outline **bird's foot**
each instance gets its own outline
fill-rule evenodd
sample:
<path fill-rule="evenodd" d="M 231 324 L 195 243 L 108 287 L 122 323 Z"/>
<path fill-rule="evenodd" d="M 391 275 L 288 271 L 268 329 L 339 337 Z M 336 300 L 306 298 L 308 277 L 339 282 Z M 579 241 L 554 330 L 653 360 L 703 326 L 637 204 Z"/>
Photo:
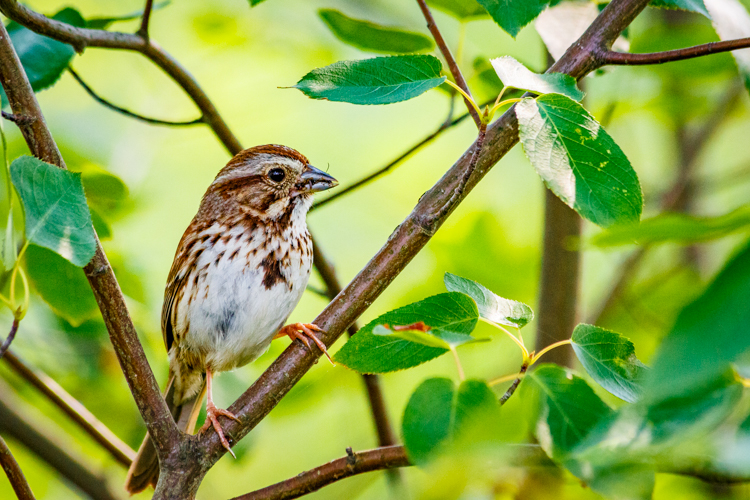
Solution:
<path fill-rule="evenodd" d="M 223 446 L 235 459 L 236 457 L 230 446 L 228 441 L 225 436 L 222 428 L 218 420 L 219 415 L 240 422 L 240 420 L 233 414 L 227 410 L 218 408 L 211 402 L 209 401 L 206 408 L 207 412 L 206 421 L 198 433 L 202 433 L 212 426 L 218 435 Z"/>
<path fill-rule="evenodd" d="M 282 327 L 274 338 L 278 338 L 284 336 L 288 336 L 293 342 L 296 338 L 304 343 L 308 349 L 313 350 L 308 340 L 312 340 L 317 346 L 326 356 L 333 366 L 333 361 L 326 348 L 325 344 L 316 336 L 314 332 L 325 332 L 321 328 L 314 324 L 310 323 L 295 323 Z"/>

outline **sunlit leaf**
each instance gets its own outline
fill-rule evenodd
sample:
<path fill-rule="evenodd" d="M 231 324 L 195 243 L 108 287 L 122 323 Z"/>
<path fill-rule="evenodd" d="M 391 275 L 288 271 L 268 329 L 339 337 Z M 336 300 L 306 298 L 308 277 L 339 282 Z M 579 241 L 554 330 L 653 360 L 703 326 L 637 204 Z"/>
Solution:
<path fill-rule="evenodd" d="M 463 21 L 485 17 L 489 17 L 487 11 L 475 0 L 427 0 L 427 4 L 440 10 L 458 19 Z"/>
<path fill-rule="evenodd" d="M 27 273 L 32 286 L 56 314 L 68 321 L 71 325 L 76 326 L 99 315 L 99 310 L 88 282 L 84 274 L 80 269 L 50 250 L 33 245 L 29 245 L 24 255 Z"/>
<path fill-rule="evenodd" d="M 709 12 L 706 7 L 707 6 L 704 0 L 651 0 L 650 6 L 670 9 L 674 9 L 700 13 L 706 17 L 710 18 Z"/>
<path fill-rule="evenodd" d="M 750 337 L 747 333 L 750 320 L 750 244 L 746 244 L 726 265 L 700 297 L 681 311 L 671 331 L 663 341 L 657 352 L 653 366 L 646 378 L 645 388 L 647 398 L 658 400 L 690 394 L 696 387 L 704 386 L 724 374 L 732 363 L 750 349 Z"/>
<path fill-rule="evenodd" d="M 12 181 L 24 206 L 26 238 L 31 242 L 54 251 L 77 266 L 83 267 L 90 261 L 96 251 L 96 240 L 89 211 L 81 182 L 81 174 L 70 172 L 29 156 L 23 156 L 13 161 L 10 168 Z"/>
<path fill-rule="evenodd" d="M 498 296 L 477 282 L 454 275 L 450 273 L 445 273 L 444 280 L 447 289 L 452 292 L 461 292 L 474 299 L 481 317 L 493 322 L 517 328 L 521 328 L 530 322 L 533 318 L 533 311 L 529 306 L 523 303 Z"/>
<path fill-rule="evenodd" d="M 641 379 L 647 367 L 636 358 L 634 346 L 629 340 L 617 333 L 591 325 L 579 324 L 574 330 L 572 337 L 572 346 L 580 362 L 592 378 L 608 391 L 619 398 L 632 403 L 638 400 L 642 392 Z"/>
<path fill-rule="evenodd" d="M 533 384 L 540 394 L 540 412 L 536 430 L 537 438 L 547 454 L 555 460 L 562 460 L 580 443 L 599 421 L 609 416 L 613 412 L 594 392 L 586 382 L 565 369 L 556 365 L 545 364 L 538 367 L 526 376 L 523 383 Z"/>
<path fill-rule="evenodd" d="M 538 74 L 531 71 L 522 64 L 510 56 L 504 56 L 490 60 L 498 76 L 505 86 L 529 91 L 540 94 L 553 93 L 563 94 L 579 102 L 585 94 L 577 88 L 575 79 L 569 75 L 561 73 L 552 73 Z"/>
<path fill-rule="evenodd" d="M 405 409 L 402 424 L 402 430 L 405 447 L 410 458 L 418 463 L 426 462 L 458 435 L 475 420 L 495 416 L 495 421 L 499 420 L 500 407 L 497 398 L 485 382 L 477 380 L 466 380 L 456 389 L 452 380 L 444 378 L 432 378 L 423 382 L 412 395 Z"/>
<path fill-rule="evenodd" d="M 701 217 L 678 213 L 666 213 L 644 220 L 639 224 L 631 224 L 611 227 L 591 238 L 591 243 L 599 247 L 605 247 L 634 244 L 647 245 L 670 242 L 693 243 L 721 238 L 736 232 L 750 230 L 750 205 L 744 205 L 727 214 L 714 217 Z"/>
<path fill-rule="evenodd" d="M 341 61 L 322 68 L 315 69 L 306 75 L 293 87 L 298 89 L 311 98 L 365 105 L 374 104 L 388 104 L 411 99 L 444 82 L 446 77 L 440 75 L 442 65 L 438 59 L 429 55 L 405 55 L 401 56 L 381 57 L 354 61 Z"/>
<path fill-rule="evenodd" d="M 525 152 L 534 167 L 545 183 L 560 199 L 587 219 L 601 226 L 638 221 L 642 210 L 643 200 L 637 175 L 622 151 L 596 120 L 579 104 L 564 96 L 556 94 L 546 94 L 535 99 L 527 98 L 516 105 L 515 109 L 519 124 L 519 135 Z"/>
<path fill-rule="evenodd" d="M 141 9 L 125 15 L 120 16 L 92 18 L 86 20 L 86 27 L 92 29 L 107 29 L 112 23 L 127 21 L 141 18 L 143 15 L 143 10 Z M 166 0 L 164 1 L 153 4 L 152 8 L 152 12 L 163 8 L 170 4 L 170 0 Z"/>
<path fill-rule="evenodd" d="M 6 27 L 12 42 L 26 73 L 32 88 L 36 92 L 46 89 L 56 83 L 74 55 L 75 51 L 72 46 L 35 33 L 15 22 L 10 22 Z M 85 21 L 77 10 L 70 8 L 65 8 L 51 18 L 77 27 L 85 27 Z M 3 107 L 8 104 L 7 96 L 2 88 L 0 88 L 0 97 Z"/>
<path fill-rule="evenodd" d="M 367 51 L 402 54 L 432 50 L 434 46 L 432 39 L 422 34 L 376 24 L 368 21 L 355 19 L 347 16 L 336 9 L 319 9 L 319 15 L 336 37 L 345 43 Z"/>
<path fill-rule="evenodd" d="M 375 335 L 372 330 L 379 325 L 409 325 L 422 321 L 433 329 L 435 335 L 441 335 L 443 331 L 467 335 L 474 330 L 479 316 L 475 302 L 467 296 L 461 293 L 452 292 L 436 295 L 423 300 L 391 311 L 380 316 L 366 325 L 343 346 L 334 356 L 334 361 L 362 373 L 379 373 L 399 370 L 415 366 L 448 352 L 445 348 L 427 346 L 391 335 Z"/>
<path fill-rule="evenodd" d="M 750 15 L 744 5 L 739 0 L 704 0 L 714 27 L 721 40 L 730 40 L 750 37 Z M 746 88 L 750 91 L 750 49 L 731 51 L 733 55 Z M 699 3 L 702 0 L 692 0 Z"/>
<path fill-rule="evenodd" d="M 483 6 L 498 25 L 509 34 L 514 37 L 519 33 L 521 29 L 536 18 L 547 6 L 551 0 L 477 0 L 479 4 Z"/>

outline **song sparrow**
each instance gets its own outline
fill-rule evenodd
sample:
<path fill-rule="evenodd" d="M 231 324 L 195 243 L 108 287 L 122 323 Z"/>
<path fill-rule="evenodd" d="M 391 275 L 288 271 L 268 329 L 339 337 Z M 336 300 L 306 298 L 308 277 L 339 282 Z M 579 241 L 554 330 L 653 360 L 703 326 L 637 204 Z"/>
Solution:
<path fill-rule="evenodd" d="M 227 451 L 232 452 L 218 420 L 219 416 L 236 419 L 231 413 L 213 405 L 212 378 L 216 372 L 230 370 L 253 361 L 266 350 L 274 338 L 285 335 L 300 340 L 310 349 L 310 339 L 327 355 L 325 346 L 314 334 L 319 328 L 312 324 L 294 324 L 281 328 L 301 297 L 309 278 L 312 262 L 312 241 L 306 225 L 306 215 L 312 203 L 312 193 L 336 186 L 337 182 L 333 177 L 310 165 L 305 157 L 293 149 L 278 145 L 264 145 L 244 150 L 235 156 L 219 173 L 204 195 L 198 212 L 184 233 L 178 247 L 166 286 L 161 325 L 170 363 L 170 376 L 165 398 L 179 429 L 191 433 L 197 419 L 204 393 L 207 392 L 207 419 L 201 431 L 214 427 Z M 131 494 L 140 491 L 158 480 L 158 463 L 154 447 L 147 435 L 128 473 L 126 488 Z"/>

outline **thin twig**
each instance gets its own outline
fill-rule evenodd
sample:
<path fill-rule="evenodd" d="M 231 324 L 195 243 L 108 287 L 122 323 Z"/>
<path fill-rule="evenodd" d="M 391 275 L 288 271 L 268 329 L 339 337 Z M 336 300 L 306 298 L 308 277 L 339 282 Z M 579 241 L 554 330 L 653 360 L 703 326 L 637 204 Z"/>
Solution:
<path fill-rule="evenodd" d="M 34 500 L 35 498 L 27 481 L 19 465 L 15 459 L 3 438 L 0 435 L 0 464 L 5 472 L 16 495 L 19 500 Z"/>
<path fill-rule="evenodd" d="M 19 323 L 19 319 L 14 318 L 10 331 L 7 337 L 3 343 L 0 347 L 0 357 L 1 359 L 9 348 L 11 344 L 14 339 L 18 329 Z"/>
<path fill-rule="evenodd" d="M 525 361 L 522 365 L 516 378 L 509 387 L 506 392 L 499 400 L 500 405 L 504 405 L 512 395 L 513 395 L 520 384 L 528 368 L 529 364 Z"/>
<path fill-rule="evenodd" d="M 147 0 L 143 11 L 141 24 L 139 30 L 135 33 L 148 41 L 149 38 L 149 23 L 153 5 L 153 0 Z"/>
<path fill-rule="evenodd" d="M 12 370 L 37 389 L 62 411 L 85 432 L 106 449 L 115 460 L 127 468 L 135 457 L 135 452 L 123 442 L 108 428 L 92 414 L 78 401 L 47 375 L 39 370 L 30 367 L 15 355 L 12 351 L 8 351 L 4 358 Z"/>
<path fill-rule="evenodd" d="M 335 193 L 315 203 L 312 207 L 310 211 L 317 209 L 327 204 L 364 186 L 388 173 L 422 148 L 430 143 L 444 132 L 449 129 L 459 124 L 471 115 L 466 113 L 452 120 L 448 119 L 439 126 L 431 133 L 399 155 L 386 165 L 371 173 L 359 180 L 344 188 L 337 189 Z M 480 105 L 482 107 L 494 101 L 494 99 Z"/>
<path fill-rule="evenodd" d="M 78 488 L 93 500 L 113 500 L 117 498 L 109 489 L 106 477 L 100 472 L 93 470 L 92 466 L 73 455 L 68 451 L 69 447 L 60 444 L 59 436 L 53 436 L 49 425 L 43 427 L 35 423 L 29 417 L 31 411 L 21 412 L 25 405 L 12 396 L 8 387 L 4 384 L 0 389 L 0 432 L 20 443 L 30 450 L 55 470 L 63 477 Z"/>
<path fill-rule="evenodd" d="M 713 54 L 736 50 L 750 47 L 750 38 L 745 38 L 732 40 L 713 42 L 681 49 L 652 53 L 624 53 L 613 51 L 607 51 L 598 56 L 602 65 L 650 65 L 683 60 L 695 58 Z"/>
<path fill-rule="evenodd" d="M 302 473 L 292 478 L 256 491 L 235 498 L 232 500 L 287 500 L 294 499 L 318 490 L 323 487 L 348 477 L 367 472 L 408 466 L 412 465 L 409 460 L 403 446 L 390 446 L 354 453 L 349 447 L 346 456 Z"/>
<path fill-rule="evenodd" d="M 29 117 L 21 115 L 16 115 L 2 110 L 0 112 L 3 118 L 8 120 L 14 123 L 19 126 L 26 126 L 31 124 L 36 119 L 33 117 Z"/>
<path fill-rule="evenodd" d="M 429 8 L 424 0 L 417 0 L 424 17 L 427 22 L 427 26 L 443 56 L 444 57 L 455 82 L 468 96 L 472 95 L 458 65 L 435 22 L 434 18 Z M 471 101 L 464 97 L 464 101 L 477 127 L 481 125 L 481 119 L 479 115 L 472 105 Z"/>
<path fill-rule="evenodd" d="M 172 126 L 190 126 L 205 123 L 204 118 L 200 117 L 196 119 L 188 121 L 174 121 L 164 120 L 148 117 L 134 112 L 114 104 L 100 96 L 87 84 L 83 80 L 78 73 L 69 66 L 67 69 L 74 78 L 89 95 L 98 102 L 106 107 L 119 113 L 139 120 L 147 123 L 159 125 Z"/>

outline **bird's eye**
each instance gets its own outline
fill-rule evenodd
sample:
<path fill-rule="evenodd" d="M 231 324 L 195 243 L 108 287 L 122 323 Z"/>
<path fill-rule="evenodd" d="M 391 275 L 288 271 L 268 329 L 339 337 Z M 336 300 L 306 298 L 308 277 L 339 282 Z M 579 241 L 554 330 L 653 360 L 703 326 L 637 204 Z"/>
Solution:
<path fill-rule="evenodd" d="M 281 168 L 272 168 L 268 173 L 268 178 L 274 182 L 279 183 L 283 181 L 286 175 L 285 171 Z"/>

